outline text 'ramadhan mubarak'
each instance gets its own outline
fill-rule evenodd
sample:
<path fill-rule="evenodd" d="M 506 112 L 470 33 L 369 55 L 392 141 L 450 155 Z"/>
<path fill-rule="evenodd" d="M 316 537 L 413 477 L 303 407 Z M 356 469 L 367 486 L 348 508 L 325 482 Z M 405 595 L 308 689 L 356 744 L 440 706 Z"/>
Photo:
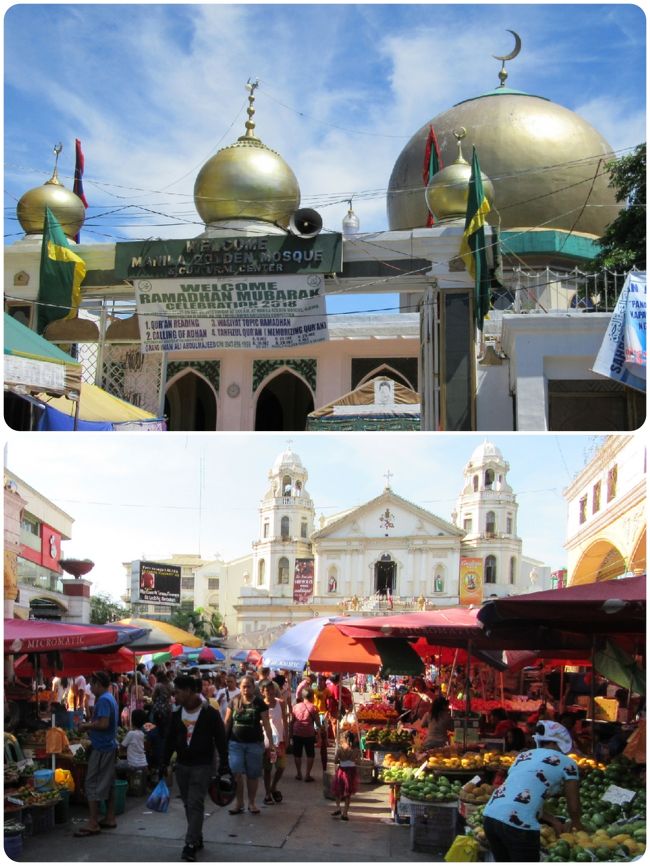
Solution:
<path fill-rule="evenodd" d="M 261 281 L 243 283 L 181 284 L 178 292 L 156 292 L 139 290 L 138 301 L 140 305 L 161 305 L 167 310 L 219 310 L 244 308 L 249 309 L 258 305 L 290 307 L 295 306 L 297 302 L 320 297 L 320 285 L 302 289 L 281 289 L 276 282 Z"/>

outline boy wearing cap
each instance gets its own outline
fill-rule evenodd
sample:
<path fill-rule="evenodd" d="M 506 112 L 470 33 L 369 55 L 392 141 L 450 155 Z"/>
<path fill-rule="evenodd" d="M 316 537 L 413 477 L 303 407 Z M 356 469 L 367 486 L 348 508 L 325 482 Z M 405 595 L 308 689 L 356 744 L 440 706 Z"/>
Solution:
<path fill-rule="evenodd" d="M 537 748 L 521 752 L 510 768 L 504 782 L 494 790 L 483 812 L 484 828 L 494 859 L 498 862 L 536 862 L 540 860 L 540 819 L 550 824 L 558 833 L 570 829 L 572 824 L 575 829 L 582 830 L 579 791 L 579 775 L 577 763 L 567 755 L 572 745 L 571 734 L 562 724 L 544 719 L 538 723 L 533 736 Z M 568 825 L 543 810 L 545 799 L 563 792 L 571 820 Z"/>
<path fill-rule="evenodd" d="M 98 834 L 103 829 L 112 829 L 116 827 L 114 804 L 114 785 L 119 709 L 110 689 L 110 675 L 104 671 L 98 671 L 91 676 L 90 683 L 95 700 L 93 719 L 80 725 L 79 730 L 88 733 L 92 748 L 89 758 L 85 784 L 85 788 L 89 811 L 88 822 L 73 834 L 77 837 L 85 837 Z M 99 803 L 104 800 L 108 801 L 106 815 L 102 821 L 98 821 Z"/>

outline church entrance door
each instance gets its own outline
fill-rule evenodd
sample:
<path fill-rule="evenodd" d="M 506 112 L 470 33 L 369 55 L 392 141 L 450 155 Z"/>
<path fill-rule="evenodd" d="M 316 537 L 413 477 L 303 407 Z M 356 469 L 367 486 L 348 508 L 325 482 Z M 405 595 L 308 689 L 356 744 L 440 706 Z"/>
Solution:
<path fill-rule="evenodd" d="M 169 431 L 216 431 L 217 415 L 216 400 L 212 389 L 204 379 L 191 371 L 183 375 L 172 384 L 167 391 L 165 399 L 165 411 Z"/>
<path fill-rule="evenodd" d="M 285 371 L 269 381 L 259 394 L 257 401 L 255 424 L 255 431 L 304 431 L 306 427 L 307 416 L 314 408 L 313 398 L 309 389 L 300 378 L 289 372 Z"/>
<path fill-rule="evenodd" d="M 382 559 L 375 566 L 375 591 L 384 597 L 389 594 L 393 596 L 395 589 L 396 569 L 396 565 L 395 561 Z"/>

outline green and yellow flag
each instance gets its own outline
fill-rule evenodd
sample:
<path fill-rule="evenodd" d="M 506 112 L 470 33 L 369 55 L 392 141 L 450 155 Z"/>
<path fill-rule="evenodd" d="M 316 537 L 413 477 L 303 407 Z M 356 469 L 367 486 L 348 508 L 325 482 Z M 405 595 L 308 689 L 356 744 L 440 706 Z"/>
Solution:
<path fill-rule="evenodd" d="M 78 308 L 81 296 L 81 284 L 86 274 L 86 264 L 71 248 L 60 224 L 50 209 L 46 207 L 45 213 L 41 254 L 38 299 L 37 331 L 41 335 L 49 323 L 54 320 L 73 318 Z"/>
<path fill-rule="evenodd" d="M 464 232 L 460 248 L 460 254 L 467 270 L 475 280 L 475 315 L 478 329 L 483 330 L 483 321 L 489 310 L 490 280 L 487 262 L 484 227 L 486 214 L 490 212 L 490 205 L 484 193 L 478 157 L 475 148 L 473 148 L 471 177 L 469 183 L 469 191 Z"/>

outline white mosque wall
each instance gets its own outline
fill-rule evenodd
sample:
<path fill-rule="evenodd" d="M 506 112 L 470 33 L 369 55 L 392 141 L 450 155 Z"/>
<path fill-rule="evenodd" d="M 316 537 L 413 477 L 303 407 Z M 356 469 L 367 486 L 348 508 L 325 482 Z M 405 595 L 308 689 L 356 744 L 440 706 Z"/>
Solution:
<path fill-rule="evenodd" d="M 520 431 L 533 431 L 548 430 L 548 405 L 547 384 L 550 379 L 603 379 L 591 370 L 611 317 L 610 313 L 591 313 L 568 312 L 561 314 L 548 313 L 541 315 L 503 315 L 501 346 L 509 360 L 510 378 L 509 386 L 516 398 L 516 429 Z"/>

